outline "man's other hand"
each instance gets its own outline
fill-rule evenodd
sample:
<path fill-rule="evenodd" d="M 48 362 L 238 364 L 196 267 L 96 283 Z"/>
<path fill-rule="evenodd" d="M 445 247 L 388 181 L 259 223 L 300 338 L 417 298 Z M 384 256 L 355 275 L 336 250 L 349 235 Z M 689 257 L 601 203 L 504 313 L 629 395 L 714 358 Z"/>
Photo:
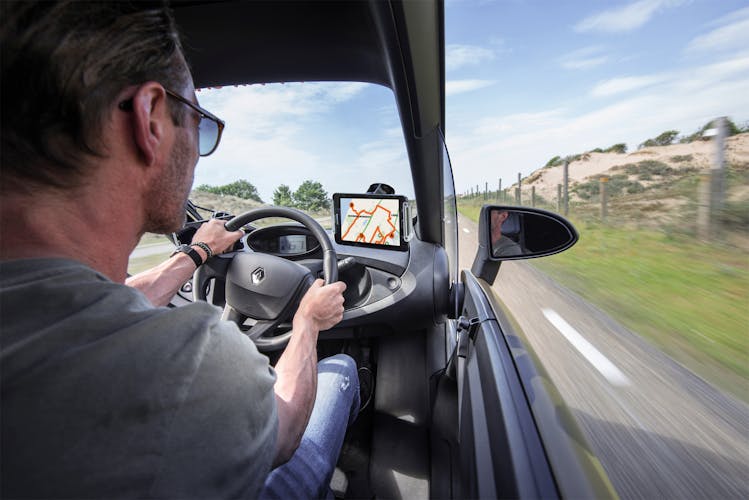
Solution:
<path fill-rule="evenodd" d="M 225 221 L 218 219 L 211 219 L 199 227 L 192 239 L 192 243 L 202 242 L 208 245 L 215 255 L 221 254 L 232 247 L 234 243 L 244 235 L 244 232 L 240 230 L 236 231 L 228 231 L 225 227 Z M 198 247 L 194 247 L 198 252 L 205 253 Z"/>
<path fill-rule="evenodd" d="M 312 285 L 302 299 L 293 321 L 295 329 L 300 321 L 309 322 L 309 326 L 318 331 L 326 330 L 332 327 L 342 320 L 344 309 L 343 305 L 344 301 L 343 294 L 346 288 L 345 283 L 339 281 L 325 286 L 322 279 L 317 279 Z"/>

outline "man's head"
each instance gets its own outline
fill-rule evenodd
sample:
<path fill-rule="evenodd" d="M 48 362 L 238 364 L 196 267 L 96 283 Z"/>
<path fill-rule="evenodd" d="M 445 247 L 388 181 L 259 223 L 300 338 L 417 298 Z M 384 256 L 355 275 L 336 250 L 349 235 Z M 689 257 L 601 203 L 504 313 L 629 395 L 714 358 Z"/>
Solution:
<path fill-rule="evenodd" d="M 0 58 L 1 162 L 0 193 L 74 188 L 85 184 L 97 159 L 107 157 L 110 145 L 102 142 L 102 129 L 123 90 L 147 82 L 156 82 L 178 93 L 192 91 L 192 81 L 181 48 L 174 22 L 168 10 L 156 2 L 81 2 L 66 0 L 55 2 L 4 2 L 0 3 L 0 44 L 3 50 Z M 169 109 L 175 125 L 181 124 L 191 111 L 181 103 L 169 98 Z M 175 143 L 175 154 L 180 146 Z"/>
<path fill-rule="evenodd" d="M 492 210 L 491 213 L 491 227 L 492 241 L 498 240 L 502 235 L 502 225 L 509 216 L 508 211 Z"/>

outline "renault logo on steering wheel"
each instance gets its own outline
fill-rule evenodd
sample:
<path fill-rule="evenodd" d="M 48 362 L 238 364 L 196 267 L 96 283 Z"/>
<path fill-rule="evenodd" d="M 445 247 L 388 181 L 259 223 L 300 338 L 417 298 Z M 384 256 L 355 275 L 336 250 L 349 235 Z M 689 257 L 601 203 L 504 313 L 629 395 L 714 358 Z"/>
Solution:
<path fill-rule="evenodd" d="M 265 276 L 265 272 L 263 268 L 259 267 L 253 271 L 251 276 L 253 284 L 257 284 L 256 285 L 260 283 L 264 280 Z"/>

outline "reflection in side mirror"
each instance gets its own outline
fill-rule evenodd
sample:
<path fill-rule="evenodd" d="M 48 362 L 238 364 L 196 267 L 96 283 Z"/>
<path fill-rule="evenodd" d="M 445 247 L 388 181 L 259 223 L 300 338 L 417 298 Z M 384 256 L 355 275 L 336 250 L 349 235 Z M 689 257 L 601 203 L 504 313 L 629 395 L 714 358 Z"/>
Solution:
<path fill-rule="evenodd" d="M 552 212 L 534 208 L 511 206 L 498 206 L 486 205 L 482 207 L 479 219 L 479 245 L 471 271 L 476 276 L 492 284 L 496 277 L 501 261 L 534 258 L 551 255 L 566 250 L 577 242 L 579 236 L 573 225 L 563 217 Z"/>
<path fill-rule="evenodd" d="M 490 258 L 504 260 L 524 259 L 545 256 L 560 252 L 572 246 L 577 240 L 577 234 L 573 226 L 567 221 L 558 215 L 548 212 L 515 207 L 490 207 L 488 213 Z"/>

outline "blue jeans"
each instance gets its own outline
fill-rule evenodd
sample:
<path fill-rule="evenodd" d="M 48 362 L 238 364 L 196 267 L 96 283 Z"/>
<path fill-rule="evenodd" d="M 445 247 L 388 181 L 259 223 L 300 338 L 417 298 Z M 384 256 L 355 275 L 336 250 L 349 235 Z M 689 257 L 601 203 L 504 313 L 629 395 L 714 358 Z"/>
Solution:
<path fill-rule="evenodd" d="M 324 498 L 329 496 L 329 485 L 343 442 L 347 426 L 355 420 L 360 406 L 359 385 L 356 362 L 346 354 L 339 354 L 319 361 L 316 399 L 310 419 L 297 450 L 288 462 L 272 470 L 266 480 L 260 497 L 284 499 L 299 498 Z"/>

